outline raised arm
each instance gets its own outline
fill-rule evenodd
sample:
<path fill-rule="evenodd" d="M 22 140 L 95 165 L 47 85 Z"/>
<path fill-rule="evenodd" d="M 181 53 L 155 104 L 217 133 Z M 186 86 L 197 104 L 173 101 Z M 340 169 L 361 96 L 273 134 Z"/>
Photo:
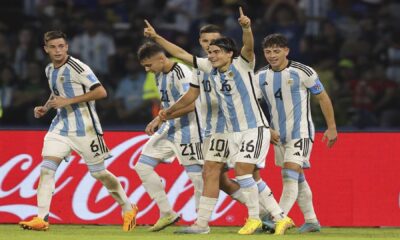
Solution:
<path fill-rule="evenodd" d="M 144 36 L 152 39 L 163 47 L 168 53 L 177 58 L 182 60 L 187 63 L 193 66 L 193 56 L 186 51 L 180 47 L 170 42 L 161 36 L 157 34 L 157 33 L 150 23 L 146 20 L 144 20 L 146 25 L 144 29 Z"/>
<path fill-rule="evenodd" d="M 240 15 L 238 20 L 240 25 L 242 28 L 243 34 L 242 36 L 243 46 L 241 50 L 241 54 L 244 58 L 250 62 L 254 62 L 254 40 L 252 31 L 251 26 L 251 19 L 246 16 L 245 16 L 241 7 L 239 7 L 239 11 Z"/>
<path fill-rule="evenodd" d="M 324 116 L 327 127 L 327 129 L 324 133 L 324 135 L 322 139 L 322 141 L 327 141 L 327 145 L 330 149 L 335 143 L 337 139 L 337 133 L 335 120 L 334 116 L 334 112 L 333 108 L 332 103 L 326 91 L 322 91 L 320 94 L 316 95 L 316 97 L 319 102 L 322 112 Z"/>

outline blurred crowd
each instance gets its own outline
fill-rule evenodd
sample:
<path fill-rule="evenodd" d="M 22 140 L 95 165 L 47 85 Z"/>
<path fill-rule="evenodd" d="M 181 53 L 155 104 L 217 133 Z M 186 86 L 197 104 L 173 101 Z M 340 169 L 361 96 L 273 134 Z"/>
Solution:
<path fill-rule="evenodd" d="M 239 5 L 243 6 L 245 14 L 251 18 L 255 37 L 257 70 L 266 64 L 262 54 L 261 41 L 267 34 L 278 32 L 288 37 L 290 48 L 290 59 L 312 66 L 319 74 L 321 80 L 332 99 L 339 129 L 392 129 L 400 127 L 400 24 L 400 2 L 395 0 L 253 0 L 136 0 L 22 0 L 18 1 L 1 1 L 0 6 L 0 105 L 0 127 L 29 127 L 48 126 L 53 115 L 39 120 L 33 118 L 33 106 L 44 104 L 50 93 L 44 69 L 49 61 L 43 50 L 43 35 L 45 31 L 58 29 L 67 33 L 69 40 L 69 53 L 90 66 L 108 91 L 108 98 L 97 102 L 98 113 L 105 128 L 129 128 L 133 126 L 143 127 L 158 110 L 158 92 L 152 74 L 147 74 L 136 59 L 136 50 L 144 40 L 143 35 L 144 19 L 148 19 L 160 34 L 196 55 L 204 55 L 198 43 L 198 31 L 201 26 L 208 23 L 219 25 L 223 30 L 224 35 L 232 37 L 241 45 L 241 29 L 237 21 Z M 321 111 L 314 105 L 313 114 L 317 128 L 324 128 Z"/>

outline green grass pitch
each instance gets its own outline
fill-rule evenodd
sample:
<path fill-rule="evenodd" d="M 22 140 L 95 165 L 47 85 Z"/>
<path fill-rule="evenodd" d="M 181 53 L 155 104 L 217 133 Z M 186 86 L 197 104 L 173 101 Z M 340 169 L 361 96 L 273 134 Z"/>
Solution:
<path fill-rule="evenodd" d="M 299 240 L 313 239 L 318 240 L 323 239 L 332 240 L 336 240 L 383 239 L 387 240 L 392 239 L 400 240 L 400 228 L 323 228 L 320 233 L 316 233 L 298 234 L 295 229 L 289 230 L 287 234 L 283 236 L 276 236 L 264 233 L 259 233 L 249 236 L 241 236 L 237 234 L 239 227 L 212 227 L 211 233 L 207 235 L 177 235 L 172 233 L 180 227 L 170 227 L 158 233 L 151 233 L 147 231 L 147 227 L 140 226 L 129 232 L 123 232 L 120 226 L 110 225 L 101 226 L 95 225 L 51 225 L 49 231 L 43 232 L 24 230 L 15 224 L 2 224 L 0 227 L 0 240 L 93 240 L 118 240 L 122 239 L 139 240 L 148 240 L 152 239 L 159 240 L 198 240 L 202 239 L 213 240 L 225 240 L 248 239 L 252 240 L 263 239 L 277 239 L 284 240 L 288 239 Z"/>

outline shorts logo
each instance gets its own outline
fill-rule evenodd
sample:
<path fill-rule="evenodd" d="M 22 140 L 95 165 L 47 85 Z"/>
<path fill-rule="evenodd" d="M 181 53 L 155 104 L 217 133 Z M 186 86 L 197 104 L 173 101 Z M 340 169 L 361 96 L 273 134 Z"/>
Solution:
<path fill-rule="evenodd" d="M 101 154 L 97 153 L 93 156 L 96 157 L 101 156 L 99 155 Z"/>
<path fill-rule="evenodd" d="M 197 159 L 194 157 L 192 157 L 188 160 L 193 161 Z"/>
<path fill-rule="evenodd" d="M 248 155 L 244 156 L 244 158 L 251 158 L 251 155 L 250 154 L 246 154 Z"/>
<path fill-rule="evenodd" d="M 216 157 L 221 157 L 221 154 L 219 153 L 217 153 L 213 156 Z"/>
<path fill-rule="evenodd" d="M 300 153 L 298 152 L 297 152 L 292 155 L 299 156 L 300 156 Z"/>

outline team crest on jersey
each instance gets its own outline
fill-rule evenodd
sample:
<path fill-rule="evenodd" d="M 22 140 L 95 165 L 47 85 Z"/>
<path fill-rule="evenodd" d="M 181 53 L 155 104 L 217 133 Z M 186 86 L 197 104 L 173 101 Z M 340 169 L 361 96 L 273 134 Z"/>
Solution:
<path fill-rule="evenodd" d="M 64 82 L 65 78 L 64 76 L 61 76 L 60 79 L 61 82 Z"/>
<path fill-rule="evenodd" d="M 234 77 L 234 73 L 231 71 L 227 73 L 227 74 L 229 78 L 233 78 Z"/>
<path fill-rule="evenodd" d="M 288 78 L 287 84 L 292 85 L 294 82 L 294 80 L 290 78 L 289 80 Z"/>

